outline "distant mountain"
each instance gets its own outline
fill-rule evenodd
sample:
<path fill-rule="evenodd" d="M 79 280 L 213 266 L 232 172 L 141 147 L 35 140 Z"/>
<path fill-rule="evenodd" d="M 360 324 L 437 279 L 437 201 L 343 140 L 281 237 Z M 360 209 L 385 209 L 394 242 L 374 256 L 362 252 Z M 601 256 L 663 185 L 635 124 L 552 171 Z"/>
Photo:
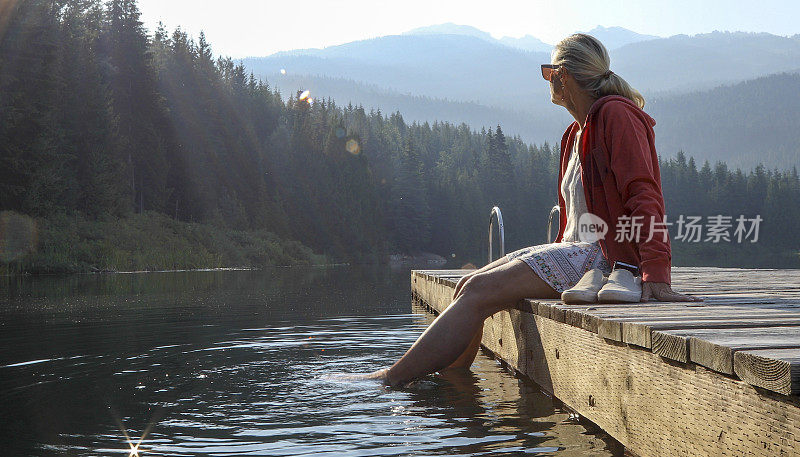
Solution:
<path fill-rule="evenodd" d="M 546 43 L 532 35 L 527 34 L 519 38 L 510 37 L 506 36 L 498 40 L 486 32 L 471 26 L 451 23 L 440 24 L 417 28 L 407 32 L 403 35 L 419 35 L 444 34 L 470 36 L 501 44 L 526 51 L 550 53 L 554 45 Z M 619 26 L 609 27 L 598 26 L 587 33 L 601 40 L 608 50 L 616 49 L 628 44 L 662 38 L 657 36 L 641 34 Z"/>
<path fill-rule="evenodd" d="M 457 35 L 470 36 L 483 39 L 492 42 L 496 41 L 489 33 L 468 25 L 461 25 L 453 23 L 446 23 L 416 28 L 406 32 L 402 35 L 429 35 L 433 34 L 446 35 Z"/>
<path fill-rule="evenodd" d="M 404 33 L 403 35 L 458 35 L 479 38 L 494 44 L 500 44 L 525 51 L 540 52 L 550 53 L 552 45 L 546 43 L 531 35 L 526 35 L 520 38 L 504 37 L 498 40 L 492 37 L 489 33 L 468 25 L 462 25 L 451 23 L 445 23 L 443 24 L 433 25 L 424 27 L 416 28 Z"/>
<path fill-rule="evenodd" d="M 627 79 L 640 90 L 648 92 L 657 91 L 690 91 L 710 88 L 724 84 L 729 84 L 770 74 L 796 70 L 800 65 L 800 40 L 764 33 L 728 32 L 713 32 L 691 36 L 681 35 L 630 44 L 611 52 L 612 69 Z"/>
<path fill-rule="evenodd" d="M 661 38 L 657 36 L 640 34 L 619 26 L 609 27 L 598 26 L 586 33 L 600 40 L 609 51 L 634 43 Z"/>
<path fill-rule="evenodd" d="M 619 26 L 611 27 L 606 27 L 598 26 L 586 33 L 599 39 L 609 51 L 634 43 L 661 38 L 657 36 L 640 34 Z M 520 38 L 503 37 L 499 41 L 505 45 L 528 51 L 541 52 L 549 52 L 553 49 L 554 45 L 546 43 L 531 35 L 526 35 Z"/>
<path fill-rule="evenodd" d="M 311 90 L 315 97 L 331 96 L 340 104 L 355 103 L 389 112 L 399 109 L 406 119 L 464 121 L 474 127 L 501 124 L 508 134 L 519 134 L 527 141 L 540 143 L 557 139 L 570 119 L 563 110 L 551 104 L 548 84 L 540 78 L 539 64 L 550 61 L 550 53 L 524 51 L 478 36 L 469 28 L 458 28 L 463 34 L 425 33 L 388 36 L 321 49 L 297 51 L 260 58 L 243 59 L 247 67 L 289 95 L 299 88 Z M 735 104 L 736 91 L 720 87 L 721 93 L 711 90 L 723 84 L 746 90 L 762 90 L 786 98 L 783 103 L 796 101 L 800 92 L 788 90 L 793 79 L 775 79 L 773 88 L 738 83 L 782 72 L 797 72 L 800 67 L 800 36 L 784 37 L 764 33 L 715 32 L 693 36 L 679 35 L 636 42 L 611 50 L 612 68 L 643 93 L 657 116 L 660 153 L 670 156 L 681 148 L 700 158 L 718 159 L 727 158 L 738 165 L 749 166 L 758 161 L 750 156 L 754 143 L 770 144 L 770 155 L 762 156 L 771 167 L 795 163 L 799 153 L 785 133 L 772 131 L 770 122 L 760 119 L 750 133 L 753 137 L 729 144 L 712 135 L 698 136 L 701 132 L 718 131 L 727 119 L 741 121 L 739 113 L 730 111 L 726 103 L 744 110 L 749 108 Z M 784 113 L 759 104 L 756 95 L 741 95 L 767 113 Z M 693 102 L 701 96 L 711 97 L 701 107 Z M 681 117 L 700 112 L 689 125 Z M 720 111 L 703 111 L 704 106 L 716 106 Z M 788 139 L 783 146 L 775 140 Z"/>
<path fill-rule="evenodd" d="M 550 61 L 549 53 L 526 52 L 480 38 L 463 35 L 422 34 L 418 35 L 395 35 L 354 42 L 298 55 L 279 55 L 262 58 L 244 58 L 243 63 L 257 75 L 276 80 L 282 76 L 280 70 L 284 69 L 286 73 L 349 79 L 375 85 L 395 92 L 461 101 L 476 102 L 508 109 L 523 110 L 526 104 L 547 102 L 549 90 L 547 83 L 541 78 L 539 64 Z"/>
<path fill-rule="evenodd" d="M 257 74 L 272 79 L 283 69 L 294 74 L 315 75 L 356 80 L 402 93 L 462 101 L 471 101 L 514 110 L 536 110 L 534 101 L 545 99 L 549 91 L 547 84 L 539 78 L 539 64 L 550 61 L 549 52 L 528 52 L 477 36 L 480 31 L 462 26 L 448 25 L 440 30 L 451 31 L 454 27 L 467 35 L 428 33 L 387 36 L 319 49 L 293 51 L 266 57 L 244 59 L 245 64 Z M 737 32 L 714 32 L 692 36 L 681 35 L 635 42 L 611 50 L 612 69 L 645 94 L 674 92 L 686 92 L 739 82 L 768 74 L 796 70 L 800 65 L 800 39 L 772 35 Z"/>
<path fill-rule="evenodd" d="M 498 40 L 505 45 L 527 51 L 538 52 L 543 52 L 550 53 L 553 47 L 553 45 L 546 43 L 531 35 L 526 35 L 520 38 L 504 37 Z"/>
<path fill-rule="evenodd" d="M 794 166 L 800 167 L 800 131 L 797 127 L 797 121 L 800 117 L 800 73 L 784 73 L 764 77 L 728 86 L 719 87 L 711 90 L 655 99 L 645 108 L 656 120 L 657 147 L 662 157 L 673 156 L 679 149 L 699 159 L 708 159 L 712 164 L 717 160 L 726 161 L 731 168 L 737 166 L 749 168 L 762 161 L 768 168 L 788 169 Z"/>
<path fill-rule="evenodd" d="M 656 137 L 659 156 L 669 158 L 682 150 L 700 162 L 722 160 L 732 167 L 752 168 L 761 161 L 769 168 L 787 169 L 800 164 L 800 132 L 794 126 L 800 112 L 800 77 L 799 73 L 783 73 L 714 89 L 650 99 L 644 109 L 656 119 Z M 407 121 L 432 122 L 436 120 L 467 124 L 476 130 L 500 124 L 508 135 L 519 135 L 524 141 L 538 143 L 556 143 L 572 119 L 566 111 L 547 102 L 535 112 L 497 108 L 474 103 L 407 95 L 344 79 L 287 75 L 272 82 L 287 96 L 300 88 L 315 87 L 314 98 L 333 98 L 338 105 L 360 104 L 369 109 L 379 109 L 386 115 L 398 110 Z"/>

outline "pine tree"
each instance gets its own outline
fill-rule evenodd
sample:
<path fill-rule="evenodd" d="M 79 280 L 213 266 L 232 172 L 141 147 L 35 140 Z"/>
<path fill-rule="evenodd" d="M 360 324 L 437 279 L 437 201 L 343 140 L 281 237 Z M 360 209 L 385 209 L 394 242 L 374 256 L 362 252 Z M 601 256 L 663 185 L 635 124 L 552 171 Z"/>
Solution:
<path fill-rule="evenodd" d="M 392 195 L 393 221 L 393 229 L 398 248 L 407 253 L 418 250 L 418 246 L 425 246 L 430 236 L 430 210 L 422 165 L 417 149 L 412 143 L 410 139 L 405 139 L 399 161 L 399 166 L 394 182 Z"/>
<path fill-rule="evenodd" d="M 114 110 L 119 120 L 119 131 L 123 145 L 121 153 L 128 169 L 131 204 L 140 212 L 146 209 L 165 210 L 165 203 L 170 193 L 167 182 L 170 164 L 169 150 L 174 150 L 173 141 L 164 109 L 157 91 L 156 80 L 147 37 L 141 22 L 135 0 L 111 0 L 108 4 L 107 17 L 104 32 L 102 36 L 109 65 L 109 79 L 114 101 Z"/>

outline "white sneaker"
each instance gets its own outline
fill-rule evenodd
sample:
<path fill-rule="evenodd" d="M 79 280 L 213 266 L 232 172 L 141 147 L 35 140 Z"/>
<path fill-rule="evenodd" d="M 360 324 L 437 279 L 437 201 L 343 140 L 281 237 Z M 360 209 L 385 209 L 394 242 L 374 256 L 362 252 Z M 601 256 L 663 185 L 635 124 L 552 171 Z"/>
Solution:
<path fill-rule="evenodd" d="M 642 293 L 641 277 L 638 276 L 634 277 L 631 271 L 624 269 L 618 269 L 611 272 L 606 283 L 598 293 L 598 301 L 607 303 L 612 302 L 616 303 L 621 302 L 640 302 Z"/>
<path fill-rule="evenodd" d="M 569 304 L 596 303 L 598 299 L 598 292 L 606 282 L 606 278 L 600 269 L 595 268 L 586 272 L 580 280 L 573 287 L 562 292 L 561 298 L 563 302 Z"/>

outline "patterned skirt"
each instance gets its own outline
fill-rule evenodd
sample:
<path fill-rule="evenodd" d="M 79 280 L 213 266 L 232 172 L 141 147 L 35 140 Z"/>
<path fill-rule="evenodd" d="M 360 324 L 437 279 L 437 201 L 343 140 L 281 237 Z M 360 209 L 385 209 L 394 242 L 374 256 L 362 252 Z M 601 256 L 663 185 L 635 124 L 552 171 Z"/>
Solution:
<path fill-rule="evenodd" d="M 588 270 L 599 268 L 606 274 L 611 273 L 611 267 L 602 252 L 598 242 L 593 243 L 578 241 L 543 244 L 527 247 L 510 253 L 506 255 L 509 261 L 519 259 L 526 263 L 540 277 L 559 293 L 574 286 Z"/>

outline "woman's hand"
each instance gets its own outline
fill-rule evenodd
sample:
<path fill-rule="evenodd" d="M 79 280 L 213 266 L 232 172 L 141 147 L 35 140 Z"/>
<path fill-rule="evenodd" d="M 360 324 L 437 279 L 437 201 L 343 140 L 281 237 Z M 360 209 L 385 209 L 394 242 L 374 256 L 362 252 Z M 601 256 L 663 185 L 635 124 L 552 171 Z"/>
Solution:
<path fill-rule="evenodd" d="M 642 302 L 653 301 L 703 301 L 703 298 L 690 295 L 677 293 L 672 290 L 670 285 L 666 283 L 656 282 L 642 282 L 642 295 L 641 300 Z"/>

